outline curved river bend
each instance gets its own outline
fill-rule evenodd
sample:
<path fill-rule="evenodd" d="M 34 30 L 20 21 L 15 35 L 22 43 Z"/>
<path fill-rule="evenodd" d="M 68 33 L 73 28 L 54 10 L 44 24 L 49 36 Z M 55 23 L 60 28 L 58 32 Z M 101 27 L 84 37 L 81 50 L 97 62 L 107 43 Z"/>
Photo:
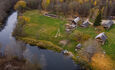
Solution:
<path fill-rule="evenodd" d="M 65 56 L 61 53 L 57 53 L 49 50 L 45 50 L 37 48 L 38 47 L 31 46 L 27 44 L 26 47 L 25 52 L 24 50 L 23 54 L 25 57 L 26 58 L 30 61 L 34 62 L 38 61 L 43 67 L 42 66 L 42 70 L 80 70 L 78 65 L 74 64 L 73 62 L 69 57 Z M 18 49 L 15 49 L 15 45 L 19 45 L 19 44 L 16 40 L 12 35 L 13 29 L 14 29 L 17 22 L 17 12 L 13 12 L 8 18 L 6 22 L 6 26 L 0 31 L 0 44 L 3 46 L 1 50 L 4 54 L 5 49 L 8 48 L 10 48 L 14 49 L 10 51 L 12 51 L 16 53 L 18 54 L 16 55 L 20 55 L 17 53 L 20 53 L 19 48 L 21 46 L 18 46 Z M 7 49 L 9 50 L 11 49 Z"/>

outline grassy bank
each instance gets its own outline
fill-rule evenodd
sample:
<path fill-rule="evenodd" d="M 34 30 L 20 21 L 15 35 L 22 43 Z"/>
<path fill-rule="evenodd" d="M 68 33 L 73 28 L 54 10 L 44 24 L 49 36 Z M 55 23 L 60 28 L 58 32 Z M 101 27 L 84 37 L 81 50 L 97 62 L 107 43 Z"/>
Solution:
<path fill-rule="evenodd" d="M 63 49 L 49 41 L 42 40 L 38 40 L 30 38 L 20 38 L 18 39 L 25 41 L 23 42 L 27 43 L 31 45 L 34 45 L 35 47 L 35 45 L 43 49 L 47 49 L 56 51 L 57 52 L 61 52 L 62 50 Z"/>

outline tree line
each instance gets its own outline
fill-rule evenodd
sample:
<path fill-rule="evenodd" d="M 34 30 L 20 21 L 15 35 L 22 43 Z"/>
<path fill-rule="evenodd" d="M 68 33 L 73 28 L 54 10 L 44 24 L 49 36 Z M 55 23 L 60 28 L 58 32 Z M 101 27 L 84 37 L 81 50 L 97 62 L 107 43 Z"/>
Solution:
<path fill-rule="evenodd" d="M 78 15 L 82 17 L 89 17 L 89 16 L 92 12 L 92 14 L 95 13 L 91 11 L 95 11 L 95 9 L 103 10 L 102 15 L 103 13 L 103 17 L 105 17 L 105 18 L 109 16 L 115 16 L 115 0 L 25 0 L 27 3 L 28 8 L 31 9 L 36 9 L 49 11 L 54 12 L 57 14 L 62 14 L 66 16 L 67 15 Z"/>

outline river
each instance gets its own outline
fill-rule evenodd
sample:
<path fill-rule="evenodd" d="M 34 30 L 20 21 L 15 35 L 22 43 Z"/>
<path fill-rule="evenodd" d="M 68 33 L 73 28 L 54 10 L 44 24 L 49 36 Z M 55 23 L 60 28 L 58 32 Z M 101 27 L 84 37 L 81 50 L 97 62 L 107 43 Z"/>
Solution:
<path fill-rule="evenodd" d="M 26 49 L 23 51 L 23 53 L 24 57 L 28 60 L 34 63 L 34 62 L 38 63 L 37 62 L 41 64 L 42 66 L 42 70 L 80 70 L 80 69 L 79 65 L 76 65 L 68 56 L 64 56 L 62 53 L 58 53 L 48 50 L 41 49 L 35 46 L 30 46 L 29 44 L 25 44 Z M 2 46 L 1 49 L 1 50 L 3 54 L 6 50 L 6 49 L 11 52 L 14 53 L 16 53 L 16 55 L 20 55 L 20 53 L 22 53 L 20 50 L 19 51 L 21 45 L 20 44 L 15 38 L 15 37 L 12 36 L 12 33 L 16 25 L 17 21 L 17 14 L 18 16 L 17 12 L 13 12 L 8 18 L 6 21 L 6 25 L 4 27 L 0 32 L 0 45 Z"/>

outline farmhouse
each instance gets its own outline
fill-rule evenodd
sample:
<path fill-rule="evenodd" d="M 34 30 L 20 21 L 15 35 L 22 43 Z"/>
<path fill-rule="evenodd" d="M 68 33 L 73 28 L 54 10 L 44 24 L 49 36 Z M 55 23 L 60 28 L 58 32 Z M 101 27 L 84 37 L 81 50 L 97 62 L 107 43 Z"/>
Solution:
<path fill-rule="evenodd" d="M 115 23 L 111 20 L 108 20 L 108 21 L 102 24 L 105 29 L 110 29 L 110 27 Z"/>
<path fill-rule="evenodd" d="M 107 37 L 104 32 L 102 33 L 101 33 L 94 38 L 103 45 L 104 45 L 105 41 L 106 41 Z"/>

